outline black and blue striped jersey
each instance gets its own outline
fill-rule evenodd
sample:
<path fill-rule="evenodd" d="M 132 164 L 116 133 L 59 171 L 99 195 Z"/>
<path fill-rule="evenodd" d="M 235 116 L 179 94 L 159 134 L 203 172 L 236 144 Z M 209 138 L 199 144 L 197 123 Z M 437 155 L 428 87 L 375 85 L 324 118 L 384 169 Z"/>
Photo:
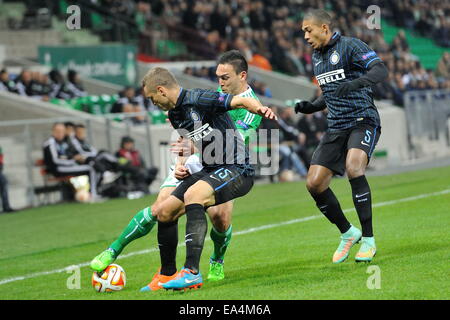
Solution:
<path fill-rule="evenodd" d="M 364 75 L 372 64 L 377 63 L 381 61 L 377 54 L 369 46 L 359 39 L 342 36 L 336 31 L 327 46 L 319 50 L 314 50 L 312 57 L 314 70 L 314 74 L 322 90 L 325 102 L 328 109 L 328 124 L 331 131 L 347 129 L 352 127 L 359 123 L 368 123 L 376 126 L 380 126 L 380 120 L 378 112 L 374 104 L 371 87 L 366 87 L 360 88 L 351 92 L 346 96 L 340 98 L 335 96 L 334 92 L 341 83 L 354 80 Z"/>
<path fill-rule="evenodd" d="M 200 89 L 181 89 L 175 108 L 169 111 L 168 116 L 171 123 L 181 136 L 192 140 L 200 152 L 202 164 L 205 168 L 214 168 L 229 164 L 232 164 L 242 169 L 244 174 L 249 175 L 254 175 L 254 170 L 250 163 L 248 148 L 245 144 L 234 123 L 227 112 L 232 109 L 230 105 L 233 95 L 215 91 Z"/>

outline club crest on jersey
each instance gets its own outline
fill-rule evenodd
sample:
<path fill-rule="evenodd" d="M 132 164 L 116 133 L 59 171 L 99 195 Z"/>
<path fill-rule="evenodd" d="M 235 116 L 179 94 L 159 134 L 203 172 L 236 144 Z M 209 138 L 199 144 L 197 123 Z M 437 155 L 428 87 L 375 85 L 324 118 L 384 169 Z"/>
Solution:
<path fill-rule="evenodd" d="M 190 111 L 190 115 L 193 121 L 195 122 L 200 121 L 200 117 L 198 113 L 192 110 Z"/>
<path fill-rule="evenodd" d="M 335 51 L 331 54 L 330 58 L 330 62 L 332 65 L 336 65 L 339 62 L 340 58 L 339 52 L 338 54 L 337 51 Z"/>
<path fill-rule="evenodd" d="M 317 75 L 316 78 L 319 84 L 319 85 L 323 85 L 329 83 L 345 79 L 346 78 L 345 74 L 344 69 L 339 69 L 335 70 Z"/>

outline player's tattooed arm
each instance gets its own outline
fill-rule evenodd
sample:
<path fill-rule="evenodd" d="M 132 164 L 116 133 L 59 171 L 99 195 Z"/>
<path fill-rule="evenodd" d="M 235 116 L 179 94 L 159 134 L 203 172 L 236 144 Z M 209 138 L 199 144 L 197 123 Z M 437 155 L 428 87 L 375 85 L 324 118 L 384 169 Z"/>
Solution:
<path fill-rule="evenodd" d="M 230 105 L 232 109 L 243 108 L 247 110 L 252 113 L 260 115 L 268 119 L 273 120 L 277 120 L 275 113 L 268 107 L 263 106 L 259 100 L 250 97 L 246 97 L 234 96 L 231 101 Z"/>

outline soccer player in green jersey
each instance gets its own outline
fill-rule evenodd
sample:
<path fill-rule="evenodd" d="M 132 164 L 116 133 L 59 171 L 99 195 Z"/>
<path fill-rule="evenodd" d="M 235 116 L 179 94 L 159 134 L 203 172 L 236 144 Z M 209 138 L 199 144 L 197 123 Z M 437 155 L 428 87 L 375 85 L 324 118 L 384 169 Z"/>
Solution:
<path fill-rule="evenodd" d="M 207 212 L 213 225 L 210 236 L 214 244 L 214 250 L 210 258 L 210 268 L 207 279 L 212 280 L 222 280 L 224 276 L 224 258 L 226 250 L 230 243 L 232 234 L 231 215 L 233 208 L 233 202 L 229 201 L 220 205 L 208 208 Z M 216 73 L 219 83 L 218 91 L 240 96 L 257 98 L 251 87 L 247 84 L 248 65 L 244 56 L 237 49 L 225 53 L 219 58 Z M 114 261 L 126 246 L 134 240 L 142 237 L 149 233 L 157 221 L 157 217 L 152 214 L 149 206 L 136 214 L 118 238 L 104 251 L 92 260 L 90 267 L 96 271 L 101 271 Z M 148 285 L 141 289 L 141 291 L 154 291 L 162 288 L 161 284 L 173 279 L 177 273 L 176 262 L 176 248 L 178 244 L 178 237 L 177 221 L 158 224 L 158 242 L 160 246 L 160 254 L 162 266 Z M 162 184 L 155 205 L 167 199 L 184 178 L 201 170 L 202 166 L 198 154 L 193 154 L 182 161 L 178 161 Z M 258 127 L 261 121 L 261 116 L 251 113 L 244 109 L 235 109 L 228 112 L 247 145 L 251 136 Z"/>

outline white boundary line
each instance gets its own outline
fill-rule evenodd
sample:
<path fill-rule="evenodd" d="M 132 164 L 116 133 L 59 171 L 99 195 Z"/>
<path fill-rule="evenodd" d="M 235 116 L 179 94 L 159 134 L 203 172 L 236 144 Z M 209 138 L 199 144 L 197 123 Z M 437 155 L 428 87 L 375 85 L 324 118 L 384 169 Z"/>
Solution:
<path fill-rule="evenodd" d="M 75 265 L 72 265 L 64 268 L 47 271 L 32 273 L 27 275 L 7 278 L 0 281 L 0 285 L 2 285 L 13 282 L 23 280 L 34 278 L 42 276 L 65 272 L 72 270 L 77 267 L 84 267 L 89 266 L 90 262 L 86 262 Z M 297 223 L 308 221 L 324 217 L 322 215 L 315 215 L 311 216 L 295 219 L 279 223 L 265 225 L 248 229 L 242 231 L 234 232 L 233 236 L 243 235 L 264 230 Z M 441 191 L 413 196 L 405 198 L 377 203 L 373 204 L 373 207 L 382 207 L 421 199 L 429 197 L 442 195 L 450 193 L 450 189 L 446 189 Z M 145 254 L 158 251 L 158 248 L 152 248 L 133 252 L 126 254 L 120 256 L 117 260 L 124 259 L 132 256 Z M 342 210 L 345 212 L 350 212 L 356 210 L 353 208 Z M 178 245 L 181 246 L 185 246 L 184 241 Z"/>

